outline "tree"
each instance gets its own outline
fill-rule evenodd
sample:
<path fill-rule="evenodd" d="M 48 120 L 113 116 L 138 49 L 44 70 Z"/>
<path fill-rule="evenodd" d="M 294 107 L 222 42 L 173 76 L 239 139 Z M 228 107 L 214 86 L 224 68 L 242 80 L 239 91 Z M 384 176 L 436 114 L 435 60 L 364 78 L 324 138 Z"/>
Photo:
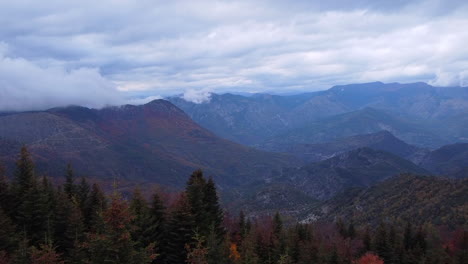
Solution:
<path fill-rule="evenodd" d="M 225 230 L 222 224 L 224 217 L 224 213 L 219 203 L 219 200 L 216 189 L 215 184 L 212 178 L 210 178 L 204 187 L 203 194 L 203 202 L 206 212 L 206 216 L 207 224 L 209 224 L 210 228 L 213 229 L 218 239 L 221 240 L 223 239 L 225 234 Z"/>
<path fill-rule="evenodd" d="M 368 252 L 356 261 L 356 264 L 384 264 L 384 261 L 377 256 L 369 252 Z"/>
<path fill-rule="evenodd" d="M 103 223 L 102 213 L 106 210 L 107 206 L 107 201 L 105 196 L 98 184 L 93 184 L 91 192 L 84 209 L 84 220 L 85 228 L 90 231 L 97 231 L 96 229 L 101 228 Z"/>
<path fill-rule="evenodd" d="M 44 203 L 45 201 L 44 196 L 38 186 L 34 185 L 23 194 L 23 198 L 19 207 L 18 206 L 16 221 L 18 227 L 30 241 L 32 245 L 38 245 L 41 243 L 46 243 L 49 238 L 50 240 L 50 234 L 48 228 L 50 227 L 50 223 L 48 222 L 47 213 L 45 210 L 46 207 Z"/>
<path fill-rule="evenodd" d="M 388 234 L 386 225 L 382 222 L 377 228 L 373 244 L 375 248 L 375 251 L 385 262 L 390 263 L 391 255 L 392 254 L 390 246 L 388 240 Z"/>
<path fill-rule="evenodd" d="M 187 252 L 187 256 L 186 263 L 191 264 L 208 264 L 207 258 L 208 250 L 204 245 L 204 239 L 197 233 L 196 233 L 193 238 L 194 242 L 192 247 L 188 244 L 185 245 Z"/>
<path fill-rule="evenodd" d="M 12 216 L 13 207 L 15 203 L 14 199 L 12 196 L 10 185 L 6 176 L 5 168 L 0 164 L 0 208 L 2 208 L 7 215 Z"/>
<path fill-rule="evenodd" d="M 65 178 L 65 182 L 63 187 L 65 192 L 68 196 L 70 198 L 76 194 L 76 190 L 77 188 L 74 183 L 74 173 L 72 167 L 70 163 L 68 163 L 66 169 Z"/>
<path fill-rule="evenodd" d="M 90 234 L 87 242 L 91 263 L 139 264 L 142 263 L 151 263 L 155 256 L 152 252 L 152 245 L 146 248 L 135 248 L 136 243 L 132 240 L 130 232 L 131 228 L 131 222 L 133 217 L 126 202 L 121 199 L 120 195 L 114 194 L 111 199 L 111 203 L 108 209 L 103 213 L 104 227 L 103 232 L 101 233 Z"/>
<path fill-rule="evenodd" d="M 132 199 L 130 203 L 130 211 L 133 217 L 132 222 L 132 237 L 138 244 L 138 240 L 143 240 L 144 231 L 148 226 L 149 214 L 149 210 L 147 202 L 143 197 L 139 188 L 136 188 L 133 193 Z M 143 243 L 145 241 L 140 241 Z"/>
<path fill-rule="evenodd" d="M 77 200 L 79 202 L 79 206 L 82 211 L 82 214 L 84 214 L 87 201 L 88 201 L 90 190 L 90 186 L 86 179 L 83 177 L 82 177 L 79 185 L 76 186 L 76 190 Z"/>
<path fill-rule="evenodd" d="M 16 197 L 20 202 L 28 191 L 36 185 L 36 181 L 34 167 L 35 167 L 30 154 L 26 147 L 22 146 L 20 153 L 20 156 L 16 163 L 15 180 L 14 184 Z"/>
<path fill-rule="evenodd" d="M 166 209 L 160 197 L 156 191 L 152 196 L 150 208 L 148 210 L 145 229 L 144 227 L 142 237 L 141 239 L 144 245 L 146 246 L 152 243 L 155 243 L 156 252 L 158 252 L 158 257 L 153 261 L 158 262 L 164 262 L 166 256 L 165 254 L 167 246 L 167 238 L 166 229 L 167 225 L 166 216 Z"/>
<path fill-rule="evenodd" d="M 11 253 L 12 251 L 16 246 L 17 242 L 17 238 L 15 234 L 15 227 L 12 222 L 8 215 L 6 214 L 2 208 L 0 208 L 0 250 L 6 250 L 6 251 Z"/>
<path fill-rule="evenodd" d="M 185 244 L 191 244 L 194 233 L 194 228 L 195 226 L 191 208 L 188 199 L 186 195 L 182 194 L 177 201 L 175 205 L 170 214 L 168 225 L 168 241 L 166 262 L 173 264 L 183 263 L 187 258 L 187 254 L 185 250 Z"/>
<path fill-rule="evenodd" d="M 207 236 L 209 231 L 208 216 L 206 211 L 206 207 L 204 202 L 205 198 L 204 196 L 205 190 L 206 181 L 201 170 L 195 170 L 191 175 L 189 179 L 187 184 L 186 191 L 187 199 L 189 203 L 191 211 L 197 231 L 200 234 L 205 237 Z"/>
<path fill-rule="evenodd" d="M 43 244 L 38 247 L 40 248 L 33 247 L 31 250 L 31 264 L 63 264 L 66 263 L 62 260 L 61 260 L 60 256 L 50 244 Z"/>

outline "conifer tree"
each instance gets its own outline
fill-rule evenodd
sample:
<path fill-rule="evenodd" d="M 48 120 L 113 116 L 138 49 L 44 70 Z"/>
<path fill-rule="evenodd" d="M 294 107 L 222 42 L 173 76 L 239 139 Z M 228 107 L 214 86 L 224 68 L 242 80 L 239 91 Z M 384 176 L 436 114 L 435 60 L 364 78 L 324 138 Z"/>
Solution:
<path fill-rule="evenodd" d="M 75 186 L 74 180 L 75 182 L 73 169 L 70 163 L 68 163 L 66 169 L 65 178 L 65 182 L 63 186 L 65 192 L 69 198 L 70 198 L 75 195 L 77 186 Z"/>
<path fill-rule="evenodd" d="M 11 191 L 10 185 L 6 176 L 6 171 L 4 167 L 0 164 L 0 206 L 4 211 L 4 213 L 10 216 L 12 212 L 13 208 L 14 202 Z"/>
<path fill-rule="evenodd" d="M 53 247 L 49 244 L 43 244 L 38 247 L 39 248 L 33 247 L 32 246 L 31 253 L 31 264 L 64 264 L 65 262 L 61 259 L 60 255 L 56 252 L 54 247 Z"/>
<path fill-rule="evenodd" d="M 73 245 L 73 239 L 67 236 L 69 227 L 69 216 L 71 215 L 72 207 L 71 201 L 68 197 L 63 191 L 59 190 L 57 193 L 57 201 L 54 214 L 54 221 L 55 225 L 54 228 L 54 234 L 55 242 L 57 246 L 57 251 L 61 253 L 66 253 L 67 249 Z"/>
<path fill-rule="evenodd" d="M 149 210 L 147 202 L 143 197 L 139 188 L 136 188 L 133 193 L 132 199 L 130 203 L 130 211 L 133 217 L 132 222 L 133 228 L 132 232 L 132 237 L 135 241 L 139 242 L 139 240 L 143 238 L 144 231 L 148 226 L 149 214 Z"/>
<path fill-rule="evenodd" d="M 375 238 L 373 244 L 375 248 L 375 252 L 387 263 L 390 263 L 391 259 L 391 250 L 390 246 L 388 242 L 388 237 L 387 226 L 383 223 L 381 223 L 378 227 L 376 231 Z"/>
<path fill-rule="evenodd" d="M 185 249 L 185 245 L 192 243 L 192 239 L 194 234 L 194 229 L 195 225 L 191 207 L 187 197 L 183 193 L 179 198 L 175 205 L 170 214 L 168 225 L 168 241 L 166 263 L 177 264 L 183 264 L 187 257 L 187 253 Z"/>
<path fill-rule="evenodd" d="M 15 234 L 15 227 L 10 218 L 4 211 L 1 207 L 0 209 L 0 251 L 4 250 L 11 253 L 16 246 L 17 242 L 17 237 Z"/>
<path fill-rule="evenodd" d="M 93 184 L 92 189 L 84 209 L 84 213 L 83 217 L 86 229 L 93 231 L 102 227 L 103 222 L 102 213 L 106 210 L 107 206 L 107 201 L 105 196 L 98 184 Z"/>
<path fill-rule="evenodd" d="M 208 236 L 209 230 L 209 224 L 207 224 L 208 216 L 206 211 L 206 207 L 204 201 L 205 197 L 204 196 L 206 181 L 201 170 L 195 170 L 191 175 L 188 181 L 186 189 L 187 198 L 189 203 L 196 227 L 195 228 L 198 233 L 204 237 Z"/>
<path fill-rule="evenodd" d="M 45 208 L 43 195 L 41 193 L 39 187 L 35 184 L 29 189 L 24 193 L 22 201 L 17 211 L 17 215 L 16 219 L 19 230 L 23 231 L 25 236 L 29 239 L 32 245 L 38 245 L 41 243 L 45 243 L 45 241 L 49 239 L 48 229 L 47 214 L 44 209 Z"/>
<path fill-rule="evenodd" d="M 209 263 L 207 259 L 208 251 L 208 250 L 204 245 L 204 241 L 203 237 L 196 233 L 193 238 L 194 241 L 192 246 L 186 243 L 186 247 L 187 255 L 186 263 L 191 264 L 207 264 Z M 224 263 L 222 262 L 216 262 L 219 263 Z"/>
<path fill-rule="evenodd" d="M 146 222 L 147 224 L 143 231 L 142 240 L 144 246 L 154 243 L 155 245 L 155 250 L 158 254 L 157 258 L 153 261 L 156 263 L 164 263 L 166 255 L 165 253 L 167 248 L 167 238 L 166 229 L 167 225 L 166 216 L 166 209 L 160 197 L 156 191 L 152 196 L 150 209 L 149 207 L 148 211 L 147 218 Z"/>
<path fill-rule="evenodd" d="M 90 254 L 90 263 L 137 264 L 151 263 L 154 256 L 151 251 L 152 250 L 151 245 L 147 248 L 136 248 L 135 242 L 132 239 L 130 234 L 132 217 L 129 207 L 126 202 L 121 199 L 120 195 L 114 194 L 112 197 L 110 207 L 103 213 L 104 227 L 102 234 L 90 234 L 87 243 Z"/>
<path fill-rule="evenodd" d="M 14 184 L 16 197 L 19 201 L 22 200 L 28 191 L 34 187 L 35 187 L 36 183 L 35 173 L 34 168 L 34 164 L 32 160 L 29 152 L 25 146 L 23 146 L 20 152 L 20 156 L 16 163 L 15 180 Z"/>
<path fill-rule="evenodd" d="M 76 187 L 76 197 L 78 204 L 79 208 L 80 208 L 83 219 L 84 219 L 84 215 L 86 214 L 86 208 L 88 201 L 90 193 L 90 186 L 86 179 L 87 178 L 82 177 L 80 182 Z"/>
<path fill-rule="evenodd" d="M 241 210 L 239 214 L 239 218 L 238 222 L 239 228 L 239 234 L 241 239 L 241 243 L 243 241 L 247 232 L 246 227 L 246 223 L 245 214 L 243 210 Z"/>
<path fill-rule="evenodd" d="M 224 239 L 225 232 L 224 228 L 222 224 L 224 218 L 224 214 L 219 203 L 219 200 L 216 189 L 215 184 L 212 178 L 210 178 L 204 187 L 203 198 L 203 202 L 206 212 L 206 224 L 208 224 L 210 228 L 210 231 L 214 231 L 216 235 L 218 240 L 220 241 Z"/>

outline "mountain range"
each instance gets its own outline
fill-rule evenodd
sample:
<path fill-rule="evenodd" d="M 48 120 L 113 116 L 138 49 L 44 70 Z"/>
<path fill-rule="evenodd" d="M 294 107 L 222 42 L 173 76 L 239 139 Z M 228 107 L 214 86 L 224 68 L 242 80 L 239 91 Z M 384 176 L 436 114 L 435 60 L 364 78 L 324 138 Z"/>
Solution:
<path fill-rule="evenodd" d="M 195 104 L 178 97 L 156 100 L 143 105 L 128 105 L 95 109 L 78 106 L 55 108 L 43 111 L 0 113 L 0 162 L 6 164 L 11 175 L 14 169 L 14 162 L 22 145 L 26 145 L 32 153 L 39 173 L 55 177 L 62 177 L 67 163 L 71 163 L 78 174 L 102 181 L 124 181 L 133 185 L 149 186 L 153 183 L 180 190 L 185 184 L 186 178 L 194 169 L 202 169 L 206 175 L 214 177 L 222 194 L 223 203 L 230 209 L 247 211 L 250 216 L 274 213 L 277 209 L 299 219 L 310 212 L 311 218 L 330 218 L 328 214 L 319 217 L 311 208 L 340 208 L 346 205 L 333 205 L 356 198 L 346 190 L 365 190 L 373 195 L 361 195 L 359 199 L 375 199 L 385 186 L 397 189 L 391 185 L 392 179 L 403 173 L 425 175 L 436 182 L 443 179 L 427 176 L 432 175 L 454 178 L 468 178 L 468 93 L 465 87 L 436 88 L 426 84 L 396 84 L 371 83 L 367 84 L 338 86 L 325 91 L 286 96 L 262 94 L 250 95 L 212 94 L 210 101 Z M 413 182 L 399 179 L 396 183 L 403 185 Z M 462 180 L 445 180 L 449 182 L 466 183 Z M 333 209 L 336 214 L 350 215 Z M 418 184 L 426 184 L 424 180 L 417 180 Z M 400 197 L 406 200 L 410 193 Z M 340 200 L 344 193 L 347 200 Z"/>
<path fill-rule="evenodd" d="M 272 171 L 298 164 L 295 159 L 283 154 L 269 153 L 244 146 L 218 137 L 195 123 L 182 111 L 166 100 L 156 100 L 141 106 L 126 105 L 121 107 L 111 107 L 98 110 L 75 106 L 38 112 L 14 113 L 0 117 L 0 141 L 2 146 L 0 156 L 4 162 L 12 166 L 13 160 L 22 144 L 27 145 L 33 154 L 41 172 L 53 176 L 63 175 L 66 163 L 71 162 L 80 174 L 102 179 L 120 179 L 144 182 L 150 182 L 179 187 L 184 185 L 186 177 L 194 170 L 200 168 L 206 171 L 207 175 L 211 175 L 223 186 L 235 186 L 245 184 L 256 179 L 270 177 Z"/>
<path fill-rule="evenodd" d="M 433 148 L 456 142 L 468 142 L 468 87 L 434 87 L 424 83 L 414 83 L 408 84 L 375 82 L 371 83 L 335 86 L 325 91 L 286 96 L 262 94 L 247 96 L 228 94 L 212 94 L 210 100 L 202 103 L 189 102 L 179 97 L 166 98 L 182 109 L 195 121 L 220 136 L 240 143 L 274 150 L 277 146 L 285 147 L 300 143 L 321 143 L 343 137 L 376 132 L 382 130 L 387 130 L 408 143 L 422 147 Z"/>

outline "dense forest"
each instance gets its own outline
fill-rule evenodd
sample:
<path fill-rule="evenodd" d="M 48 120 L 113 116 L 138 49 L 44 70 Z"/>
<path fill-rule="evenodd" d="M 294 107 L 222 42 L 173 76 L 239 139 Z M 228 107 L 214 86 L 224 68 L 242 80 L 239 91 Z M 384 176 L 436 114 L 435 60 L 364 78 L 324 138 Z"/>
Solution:
<path fill-rule="evenodd" d="M 137 188 L 129 198 L 116 191 L 105 193 L 98 184 L 91 184 L 84 178 L 76 179 L 72 168 L 69 164 L 64 171 L 65 183 L 54 185 L 48 177 L 37 177 L 32 159 L 27 149 L 23 147 L 17 161 L 13 178 L 7 179 L 5 170 L 0 169 L 0 264 L 32 263 L 36 264 L 77 263 L 133 263 L 198 264 L 209 263 L 256 264 L 329 263 L 388 264 L 392 263 L 417 264 L 468 264 L 468 231 L 462 227 L 450 227 L 427 224 L 415 224 L 423 221 L 383 221 L 376 225 L 355 225 L 352 219 L 338 219 L 334 222 L 285 224 L 280 214 L 252 219 L 244 216 L 243 212 L 234 217 L 225 212 L 220 205 L 214 180 L 205 178 L 201 170 L 194 171 L 188 180 L 185 190 L 177 195 L 176 201 L 170 202 L 156 191 L 148 197 Z"/>

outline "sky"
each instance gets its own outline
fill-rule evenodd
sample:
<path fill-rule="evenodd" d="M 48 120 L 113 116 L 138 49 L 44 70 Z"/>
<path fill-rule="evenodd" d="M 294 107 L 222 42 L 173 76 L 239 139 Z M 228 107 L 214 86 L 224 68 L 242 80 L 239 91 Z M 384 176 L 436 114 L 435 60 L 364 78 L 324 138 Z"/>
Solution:
<path fill-rule="evenodd" d="M 169 1 L 149 0 L 130 1 L 118 0 L 82 0 L 78 1 L 48 0 L 0 0 L 0 95 L 0 111 L 39 110 L 72 104 L 98 108 L 108 105 L 140 104 L 152 99 L 179 94 L 188 100 L 200 103 L 206 100 L 212 92 L 287 93 L 323 90 L 336 85 L 377 81 L 406 83 L 423 81 L 436 86 L 468 86 L 468 1 L 435 0 L 419 1 L 402 0 L 306 1 L 253 0 L 221 1 L 193 0 L 189 1 L 173 0 Z"/>

